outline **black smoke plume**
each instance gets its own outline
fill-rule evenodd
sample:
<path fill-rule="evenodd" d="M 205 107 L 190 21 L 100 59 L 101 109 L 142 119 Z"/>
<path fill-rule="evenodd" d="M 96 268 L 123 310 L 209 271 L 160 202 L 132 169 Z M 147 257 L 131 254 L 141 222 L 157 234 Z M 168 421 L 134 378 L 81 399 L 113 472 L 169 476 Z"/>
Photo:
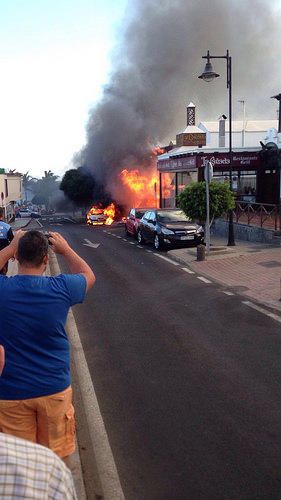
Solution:
<path fill-rule="evenodd" d="M 280 32 L 281 16 L 277 1 L 255 0 L 157 0 L 136 0 L 130 2 L 119 39 L 112 58 L 112 72 L 99 103 L 92 109 L 87 127 L 87 144 L 75 159 L 76 166 L 85 165 L 98 181 L 105 184 L 118 198 L 119 173 L 122 168 L 134 168 L 140 164 L 144 167 L 151 164 L 151 146 L 173 140 L 176 133 L 185 127 L 185 107 L 191 99 L 197 107 L 197 123 L 203 119 L 216 120 L 221 113 L 228 115 L 228 96 L 226 86 L 226 65 L 224 60 L 214 62 L 214 68 L 222 76 L 209 85 L 196 77 L 203 72 L 205 62 L 201 58 L 209 50 L 214 55 L 225 55 L 228 48 L 232 57 L 234 119 L 242 119 L 242 111 L 238 99 L 245 99 L 248 119 L 276 118 L 277 104 L 269 97 L 281 91 L 279 60 L 281 51 Z"/>

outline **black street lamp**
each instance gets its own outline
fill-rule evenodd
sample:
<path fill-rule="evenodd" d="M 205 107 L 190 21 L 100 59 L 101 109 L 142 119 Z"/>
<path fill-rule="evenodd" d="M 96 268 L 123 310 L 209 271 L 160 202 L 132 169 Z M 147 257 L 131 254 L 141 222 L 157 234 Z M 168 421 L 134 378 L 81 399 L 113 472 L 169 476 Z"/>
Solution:
<path fill-rule="evenodd" d="M 232 171 L 232 88 L 231 59 L 228 49 L 225 56 L 211 56 L 208 49 L 206 56 L 202 56 L 202 58 L 207 60 L 204 71 L 198 78 L 202 79 L 207 82 L 210 82 L 221 75 L 214 72 L 210 59 L 225 59 L 227 64 L 227 87 L 229 91 L 229 157 L 230 161 L 229 170 L 229 178 L 230 188 L 233 192 Z M 228 246 L 235 246 L 234 233 L 233 216 L 233 212 L 231 209 L 229 212 L 228 239 Z"/>

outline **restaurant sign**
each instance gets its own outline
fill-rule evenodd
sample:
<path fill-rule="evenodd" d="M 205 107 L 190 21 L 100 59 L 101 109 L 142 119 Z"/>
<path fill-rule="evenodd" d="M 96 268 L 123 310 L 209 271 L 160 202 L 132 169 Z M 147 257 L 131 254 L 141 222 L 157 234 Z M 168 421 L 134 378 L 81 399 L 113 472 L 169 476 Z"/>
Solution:
<path fill-rule="evenodd" d="M 257 151 L 253 153 L 232 153 L 232 167 L 250 167 L 257 168 L 260 163 L 260 159 Z M 206 154 L 199 157 L 199 161 L 198 166 L 201 167 L 205 167 L 207 161 L 209 161 L 214 168 L 226 167 L 230 165 L 230 161 L 229 154 L 218 154 Z"/>
<path fill-rule="evenodd" d="M 157 163 L 157 170 L 160 172 L 196 170 L 194 169 L 205 167 L 206 163 L 209 161 L 215 170 L 222 168 L 227 168 L 230 164 L 229 153 L 202 153 L 175 157 L 171 156 L 168 158 L 161 160 L 159 159 Z M 255 169 L 259 167 L 260 163 L 260 158 L 257 150 L 256 152 L 248 152 L 232 153 L 232 167 L 237 168 L 245 168 Z"/>

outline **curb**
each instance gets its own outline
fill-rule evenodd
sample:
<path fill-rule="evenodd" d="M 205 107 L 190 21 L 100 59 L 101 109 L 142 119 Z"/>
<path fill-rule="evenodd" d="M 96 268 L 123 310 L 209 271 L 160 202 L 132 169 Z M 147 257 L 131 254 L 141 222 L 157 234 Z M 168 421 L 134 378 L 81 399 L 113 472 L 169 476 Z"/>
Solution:
<path fill-rule="evenodd" d="M 88 429 L 97 466 L 99 478 L 105 500 L 125 500 L 124 494 L 121 486 L 117 470 L 102 417 L 100 411 L 87 363 L 74 316 L 71 309 L 67 319 L 66 327 L 71 345 L 79 387 L 85 411 Z M 52 274 L 60 274 L 60 268 L 55 254 L 51 250 L 50 255 L 50 267 Z M 79 496 L 79 500 L 83 498 Z"/>

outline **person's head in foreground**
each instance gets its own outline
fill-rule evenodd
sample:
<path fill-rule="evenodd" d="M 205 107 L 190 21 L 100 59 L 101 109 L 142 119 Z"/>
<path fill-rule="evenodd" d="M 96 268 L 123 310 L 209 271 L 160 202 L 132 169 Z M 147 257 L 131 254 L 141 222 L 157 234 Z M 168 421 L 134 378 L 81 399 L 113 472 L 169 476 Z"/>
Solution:
<path fill-rule="evenodd" d="M 35 269 L 43 274 L 46 268 L 48 261 L 48 248 L 49 244 L 46 236 L 40 232 L 35 230 L 31 230 L 24 233 L 19 240 L 16 255 L 19 265 L 20 269 Z"/>

